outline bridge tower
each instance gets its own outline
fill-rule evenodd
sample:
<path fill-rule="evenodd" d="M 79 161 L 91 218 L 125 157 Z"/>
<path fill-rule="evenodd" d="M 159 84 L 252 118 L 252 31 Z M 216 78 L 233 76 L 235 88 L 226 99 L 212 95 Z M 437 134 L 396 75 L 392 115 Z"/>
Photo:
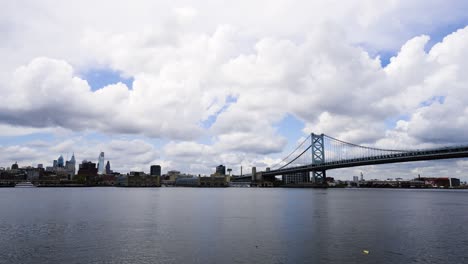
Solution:
<path fill-rule="evenodd" d="M 324 134 L 317 135 L 313 133 L 311 134 L 312 148 L 312 164 L 316 165 L 317 164 L 323 164 L 325 161 L 324 139 Z M 322 171 L 313 171 L 313 178 L 314 182 L 318 184 L 322 184 L 326 182 L 326 171 L 324 170 Z"/>

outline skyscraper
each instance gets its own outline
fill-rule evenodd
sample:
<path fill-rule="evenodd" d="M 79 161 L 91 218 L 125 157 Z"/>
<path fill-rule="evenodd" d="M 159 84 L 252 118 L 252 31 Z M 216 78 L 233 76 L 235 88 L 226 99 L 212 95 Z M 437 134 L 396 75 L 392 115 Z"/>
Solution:
<path fill-rule="evenodd" d="M 57 167 L 64 167 L 64 159 L 62 155 L 60 155 L 57 161 Z"/>
<path fill-rule="evenodd" d="M 152 165 L 150 168 L 150 175 L 153 176 L 161 176 L 161 166 L 159 165 Z"/>
<path fill-rule="evenodd" d="M 66 161 L 66 163 L 65 167 L 68 174 L 71 180 L 75 176 L 76 172 L 76 162 L 74 154 L 74 152 L 70 160 L 71 161 Z"/>
<path fill-rule="evenodd" d="M 104 156 L 104 152 L 101 152 L 98 159 L 98 174 L 105 174 Z"/>
<path fill-rule="evenodd" d="M 106 174 L 110 174 L 113 172 L 111 170 L 110 163 L 108 160 L 105 168 Z"/>

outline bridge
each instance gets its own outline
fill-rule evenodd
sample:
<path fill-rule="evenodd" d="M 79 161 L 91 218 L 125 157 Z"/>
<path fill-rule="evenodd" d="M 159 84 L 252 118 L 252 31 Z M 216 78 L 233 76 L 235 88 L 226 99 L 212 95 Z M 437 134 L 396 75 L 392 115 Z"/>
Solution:
<path fill-rule="evenodd" d="M 385 149 L 363 146 L 347 142 L 322 134 L 319 135 L 312 133 L 288 155 L 278 163 L 265 171 L 258 173 L 259 177 L 264 178 L 274 178 L 275 176 L 302 175 L 308 175 L 312 173 L 312 179 L 316 184 L 325 183 L 327 170 L 360 166 L 430 160 L 461 158 L 468 157 L 468 146 L 451 146 L 428 149 L 405 150 Z M 259 180 L 254 173 L 252 180 Z"/>

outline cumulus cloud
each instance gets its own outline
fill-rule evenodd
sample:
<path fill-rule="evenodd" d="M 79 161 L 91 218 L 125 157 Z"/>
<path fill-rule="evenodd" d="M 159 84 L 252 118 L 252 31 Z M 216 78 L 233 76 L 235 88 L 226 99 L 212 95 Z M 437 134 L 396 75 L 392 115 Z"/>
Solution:
<path fill-rule="evenodd" d="M 2 135 L 25 134 L 41 131 L 65 130 L 102 133 L 110 137 L 123 134 L 140 137 L 164 139 L 168 142 L 161 151 L 164 158 L 145 140 L 112 139 L 106 144 L 94 144 L 111 153 L 122 153 L 122 169 L 135 169 L 153 161 L 164 162 L 168 167 L 186 166 L 187 170 L 206 171 L 219 163 L 270 166 L 292 140 L 281 134 L 276 126 L 289 114 L 304 123 L 303 133 L 326 133 L 349 142 L 393 148 L 404 146 L 426 147 L 468 142 L 464 132 L 468 127 L 467 88 L 468 80 L 464 71 L 467 67 L 468 28 L 462 28 L 431 48 L 427 47 L 431 37 L 421 34 L 420 29 L 430 24 L 429 17 L 443 23 L 456 21 L 465 14 L 447 7 L 444 2 L 402 1 L 335 1 L 325 4 L 318 1 L 269 1 L 225 3 L 209 3 L 195 0 L 191 6 L 175 6 L 167 2 L 137 1 L 128 11 L 124 2 L 112 2 L 114 16 L 103 19 L 102 12 L 109 2 L 94 3 L 81 1 L 73 10 L 51 2 L 34 3 L 34 7 L 54 16 L 41 17 L 30 9 L 19 10 L 9 3 L 0 13 L 4 16 L 0 32 L 6 41 L 1 44 L 0 55 L 5 58 L 0 67 L 0 126 L 5 128 Z M 134 79 L 131 88 L 122 83 L 113 83 L 93 91 L 80 72 L 94 68 L 108 68 Z M 80 143 L 84 146 L 91 146 L 85 139 L 73 139 L 57 144 L 47 151 L 62 152 Z M 387 66 L 383 66 L 375 50 L 400 49 Z M 81 148 L 84 157 L 94 157 L 98 151 Z M 29 48 L 17 49 L 19 43 L 36 43 Z M 20 23 L 18 17 L 29 17 L 26 23 Z M 460 7 L 464 3 L 456 1 L 453 7 Z M 281 18 L 274 26 L 271 18 Z"/>

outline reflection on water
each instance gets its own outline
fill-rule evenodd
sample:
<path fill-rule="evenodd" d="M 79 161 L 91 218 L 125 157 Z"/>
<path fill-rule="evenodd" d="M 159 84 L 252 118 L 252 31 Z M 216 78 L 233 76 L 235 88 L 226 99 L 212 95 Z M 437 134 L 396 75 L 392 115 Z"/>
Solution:
<path fill-rule="evenodd" d="M 407 263 L 411 262 L 430 263 L 468 263 L 468 191 L 420 190 L 338 189 L 323 190 L 307 189 L 268 189 L 246 188 L 210 189 L 194 188 L 159 188 L 137 189 L 115 188 L 36 188 L 26 189 L 2 188 L 0 194 L 0 263 Z"/>

